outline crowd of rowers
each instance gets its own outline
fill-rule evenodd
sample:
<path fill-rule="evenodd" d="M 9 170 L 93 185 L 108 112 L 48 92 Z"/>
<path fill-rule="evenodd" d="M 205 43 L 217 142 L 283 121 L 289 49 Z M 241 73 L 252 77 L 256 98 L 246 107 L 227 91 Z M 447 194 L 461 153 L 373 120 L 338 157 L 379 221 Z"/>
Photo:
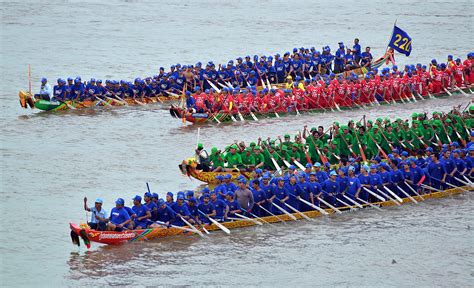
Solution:
<path fill-rule="evenodd" d="M 246 217 L 260 217 L 298 211 L 305 212 L 320 207 L 338 207 L 379 202 L 382 194 L 388 200 L 390 196 L 403 198 L 459 186 L 472 185 L 471 179 L 474 175 L 474 131 L 470 133 L 460 144 L 455 141 L 435 147 L 429 146 L 418 153 L 417 157 L 410 156 L 408 151 L 395 147 L 382 162 L 382 149 L 367 162 L 362 162 L 360 157 L 352 158 L 340 151 L 341 156 L 337 165 L 331 165 L 327 162 L 311 161 L 310 159 L 300 171 L 293 165 L 288 165 L 288 169 L 275 171 L 264 165 L 266 160 L 262 159 L 262 168 L 254 168 L 249 180 L 240 175 L 235 185 L 230 174 L 215 176 L 218 183 L 214 189 L 204 188 L 199 194 L 192 191 L 179 191 L 175 200 L 173 192 L 168 192 L 163 200 L 157 193 L 146 192 L 143 197 L 136 195 L 133 199 L 133 207 L 127 207 L 123 198 L 117 199 L 109 217 L 102 205 L 102 199 L 96 199 L 94 207 L 88 207 L 86 197 L 84 201 L 84 209 L 93 213 L 89 225 L 92 229 L 120 231 L 124 229 L 139 229 L 159 227 L 182 226 L 190 224 L 199 226 L 210 222 L 210 218 L 220 221 L 240 220 Z M 229 161 L 233 158 L 243 158 L 240 154 L 250 152 L 248 148 L 241 150 L 235 144 L 230 149 L 231 157 L 224 157 Z M 266 151 L 278 144 L 280 153 L 284 151 L 283 146 L 301 147 L 289 142 L 290 138 L 285 138 L 285 143 L 264 145 Z M 339 137 L 350 138 L 335 133 L 332 140 L 330 135 L 324 136 L 331 142 Z M 375 127 L 365 126 L 374 136 L 378 133 Z M 313 133 L 310 137 L 326 134 Z M 316 136 L 315 141 L 321 141 L 320 136 Z M 296 160 L 295 155 L 288 160 Z M 255 144 L 252 149 L 259 150 Z M 202 146 L 198 153 L 202 154 Z M 301 162 L 306 157 L 300 157 Z M 474 112 L 474 107 L 469 110 Z"/>
<path fill-rule="evenodd" d="M 404 151 L 402 157 L 406 154 L 424 156 L 427 150 L 441 151 L 450 145 L 460 150 L 460 156 L 464 158 L 467 154 L 467 146 L 466 139 L 469 139 L 471 131 L 474 127 L 474 106 L 470 106 L 464 113 L 457 108 L 447 113 L 433 112 L 431 117 L 424 113 L 413 113 L 411 121 L 398 118 L 392 121 L 388 118 L 378 118 L 374 121 L 366 120 L 364 116 L 358 121 L 350 121 L 345 125 L 335 122 L 325 131 L 323 126 L 314 127 L 309 130 L 305 125 L 302 132 L 292 138 L 289 134 L 273 139 L 259 139 L 249 144 L 243 142 L 230 144 L 222 151 L 213 146 L 209 154 L 200 142 L 195 152 L 195 157 L 190 161 L 182 161 L 186 165 L 196 161 L 198 170 L 219 172 L 236 170 L 249 171 L 258 168 L 265 170 L 274 171 L 283 166 L 287 166 L 285 162 L 293 164 L 298 163 L 300 168 L 307 163 L 321 163 L 329 165 L 338 164 L 352 158 L 365 160 L 380 156 L 389 155 L 394 151 Z"/>
<path fill-rule="evenodd" d="M 357 38 L 352 48 L 345 49 L 343 42 L 339 43 L 339 48 L 332 56 L 330 46 L 324 46 L 322 54 L 314 48 L 294 48 L 293 53 L 287 52 L 282 57 L 278 54 L 271 56 L 254 56 L 253 62 L 250 56 L 229 61 L 227 65 L 216 65 L 210 61 L 204 69 L 199 61 L 196 65 L 173 65 L 167 73 L 161 66 L 159 74 L 142 79 L 138 77 L 132 82 L 125 80 L 106 80 L 104 86 L 101 79 L 91 79 L 87 83 L 79 77 L 63 79 L 57 79 L 57 84 L 52 88 L 46 78 L 42 78 L 40 92 L 34 96 L 41 99 L 65 101 L 69 100 L 78 101 L 103 99 L 107 97 L 121 101 L 125 99 L 144 99 L 157 96 L 174 96 L 186 93 L 197 103 L 187 106 L 191 108 L 212 110 L 212 104 L 220 102 L 213 99 L 223 92 L 223 97 L 234 94 L 251 94 L 256 97 L 256 87 L 268 83 L 272 85 L 287 82 L 285 90 L 268 89 L 258 93 L 259 98 L 269 97 L 277 93 L 294 92 L 297 97 L 302 90 L 310 94 L 328 94 L 327 88 L 338 97 L 348 91 L 364 101 L 373 97 L 367 94 L 367 89 L 377 90 L 380 98 L 382 95 L 383 86 L 389 86 L 392 94 L 386 97 L 404 97 L 409 91 L 404 87 L 409 85 L 411 91 L 416 88 L 421 95 L 425 95 L 429 89 L 431 93 L 438 93 L 444 87 L 474 83 L 474 53 L 470 53 L 464 62 L 449 55 L 446 63 L 438 63 L 434 58 L 429 69 L 421 64 L 405 66 L 402 72 L 395 65 L 390 72 L 385 69 L 379 74 L 376 68 L 371 71 L 371 63 L 373 59 L 368 46 L 363 53 Z M 362 66 L 370 70 L 366 77 L 368 79 L 360 82 L 356 74 L 347 74 L 345 79 L 340 73 L 336 78 L 337 73 L 356 68 Z M 207 94 L 204 100 L 211 101 L 205 105 L 200 104 L 200 99 Z M 341 100 L 340 105 L 344 105 L 348 100 Z M 307 91 L 310 87 L 314 88 L 315 92 Z M 324 92 L 318 86 L 324 87 Z M 243 91 L 247 86 L 249 91 Z M 217 93 L 216 87 L 221 92 Z"/>

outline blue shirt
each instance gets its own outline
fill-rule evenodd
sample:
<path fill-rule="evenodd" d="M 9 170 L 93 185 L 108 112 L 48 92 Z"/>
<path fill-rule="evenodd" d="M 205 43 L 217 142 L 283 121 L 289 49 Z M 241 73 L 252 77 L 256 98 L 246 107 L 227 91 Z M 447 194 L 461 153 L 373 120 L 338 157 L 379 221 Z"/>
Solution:
<path fill-rule="evenodd" d="M 355 56 L 360 56 L 361 54 L 361 46 L 358 44 L 354 44 L 353 47 L 353 51 L 355 52 L 353 52 Z"/>
<path fill-rule="evenodd" d="M 215 202 L 211 201 L 212 205 L 213 205 L 215 210 L 216 210 L 216 218 L 220 218 L 224 217 L 225 212 L 226 208 L 227 205 L 225 201 L 217 198 Z"/>
<path fill-rule="evenodd" d="M 97 216 L 101 218 L 106 219 L 107 217 L 107 212 L 103 208 L 99 211 L 97 210 L 95 206 L 90 208 L 90 212 L 92 213 L 91 218 L 91 219 L 90 223 L 97 223 L 100 221 L 96 219 L 96 215 Z"/>
<path fill-rule="evenodd" d="M 338 194 L 339 192 L 339 184 L 335 181 L 333 181 L 329 179 L 325 181 L 323 186 L 326 193 L 328 194 L 332 193 L 333 194 Z"/>
<path fill-rule="evenodd" d="M 354 196 L 361 187 L 361 184 L 359 178 L 355 177 L 348 177 L 349 181 L 348 183 L 349 187 L 347 193 L 353 196 Z"/>
<path fill-rule="evenodd" d="M 172 208 L 167 205 L 166 205 L 164 209 L 161 205 L 158 209 L 157 212 L 157 219 L 158 221 L 167 222 L 172 220 L 176 217 L 176 213 Z"/>
<path fill-rule="evenodd" d="M 110 222 L 116 225 L 121 224 L 130 219 L 130 216 L 126 209 L 123 207 L 119 208 L 115 207 L 111 209 L 110 218 Z"/>

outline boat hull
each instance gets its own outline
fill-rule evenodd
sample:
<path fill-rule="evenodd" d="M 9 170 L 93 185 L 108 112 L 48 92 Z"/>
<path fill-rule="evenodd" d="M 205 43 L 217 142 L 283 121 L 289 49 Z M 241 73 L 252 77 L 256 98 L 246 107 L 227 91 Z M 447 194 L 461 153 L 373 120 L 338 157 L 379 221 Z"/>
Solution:
<path fill-rule="evenodd" d="M 230 179 L 235 182 L 237 178 L 241 175 L 248 179 L 250 179 L 252 175 L 252 172 L 244 171 L 219 172 L 206 172 L 197 170 L 193 165 L 180 164 L 179 167 L 182 173 L 187 176 L 192 177 L 198 180 L 212 185 L 214 184 L 218 184 L 218 180 L 215 177 L 218 175 L 226 176 L 224 175 L 230 174 L 232 178 Z"/>

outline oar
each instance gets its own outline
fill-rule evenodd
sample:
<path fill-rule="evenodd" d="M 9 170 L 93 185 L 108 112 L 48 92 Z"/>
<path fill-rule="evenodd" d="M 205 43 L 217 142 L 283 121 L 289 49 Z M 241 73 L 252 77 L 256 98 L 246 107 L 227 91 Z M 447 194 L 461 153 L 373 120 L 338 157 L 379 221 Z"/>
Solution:
<path fill-rule="evenodd" d="M 381 211 L 383 210 L 379 207 L 372 204 L 371 203 L 357 197 L 356 199 L 364 204 L 365 204 L 371 207 L 376 209 L 377 210 Z"/>
<path fill-rule="evenodd" d="M 456 188 L 458 188 L 466 192 L 470 192 L 470 191 L 459 186 L 454 185 L 446 181 L 445 184 L 446 184 L 451 187 Z M 434 178 L 433 179 L 440 181 L 438 179 Z M 445 191 L 441 191 L 439 192 L 443 192 Z"/>
<path fill-rule="evenodd" d="M 470 179 L 463 174 L 462 173 L 462 177 L 468 182 L 470 186 L 473 186 L 474 184 Z"/>
<path fill-rule="evenodd" d="M 456 90 L 460 91 L 464 96 L 468 97 L 470 96 L 466 93 L 460 88 L 456 86 Z"/>
<path fill-rule="evenodd" d="M 349 197 L 345 195 L 343 195 L 344 198 L 350 202 L 356 205 L 357 207 L 362 209 L 364 207 L 361 205 L 360 204 Z"/>
<path fill-rule="evenodd" d="M 336 202 L 337 201 L 345 206 L 350 208 L 351 211 L 355 211 L 356 209 L 354 207 L 343 201 L 338 198 L 336 198 Z"/>
<path fill-rule="evenodd" d="M 443 192 L 445 191 L 429 186 L 430 185 L 421 184 L 420 186 L 429 190 L 435 191 L 438 192 Z"/>
<path fill-rule="evenodd" d="M 447 89 L 443 87 L 443 89 L 449 96 L 453 96 L 453 94 L 447 90 Z"/>
<path fill-rule="evenodd" d="M 309 218 L 309 217 L 298 210 L 290 205 L 286 203 L 283 204 L 288 207 L 291 210 L 298 214 L 303 218 L 310 221 L 313 221 L 313 219 Z"/>
<path fill-rule="evenodd" d="M 273 206 L 274 206 L 289 217 L 293 220 L 297 220 L 297 218 L 293 215 L 288 212 L 284 209 L 278 205 L 277 205 L 273 202 L 271 202 Z"/>
<path fill-rule="evenodd" d="M 294 161 L 293 161 L 298 168 L 302 170 L 305 170 L 305 168 L 300 162 L 295 159 Z"/>
<path fill-rule="evenodd" d="M 315 205 L 310 202 L 305 200 L 300 197 L 296 199 L 300 200 L 303 204 L 304 202 L 305 204 L 310 206 L 319 212 L 324 215 L 328 215 L 330 214 L 323 209 Z"/>
<path fill-rule="evenodd" d="M 205 238 L 204 234 L 200 231 L 194 226 L 189 223 L 184 217 L 180 216 L 179 216 L 184 223 L 189 227 L 197 234 L 202 237 Z"/>
<path fill-rule="evenodd" d="M 267 213 L 277 218 L 286 225 L 287 225 L 286 221 L 280 218 L 279 216 L 272 213 L 268 210 L 264 208 L 264 207 L 259 204 L 255 204 Z"/>
<path fill-rule="evenodd" d="M 373 192 L 369 189 L 365 187 L 362 188 L 367 191 L 367 192 L 381 201 L 384 201 L 382 202 L 387 201 L 384 198 L 379 195 L 377 195 L 377 194 Z"/>
<path fill-rule="evenodd" d="M 377 187 L 377 191 L 385 197 L 394 203 L 398 206 L 402 206 L 401 205 L 398 201 L 396 201 L 391 197 L 379 189 Z"/>
<path fill-rule="evenodd" d="M 235 215 L 242 219 L 250 221 L 258 225 L 263 225 L 263 224 L 255 219 L 250 218 L 240 214 L 236 213 L 233 214 Z"/>
<path fill-rule="evenodd" d="M 324 204 L 328 207 L 332 209 L 334 211 L 339 214 L 343 213 L 338 209 L 321 198 L 319 197 L 316 198 L 320 201 L 320 202 Z M 335 197 L 334 195 L 333 197 Z"/>
<path fill-rule="evenodd" d="M 464 181 L 461 179 L 455 176 L 454 177 L 455 179 L 460 182 L 468 186 L 471 186 L 472 188 L 473 184 L 472 182 L 468 183 L 469 182 Z"/>
<path fill-rule="evenodd" d="M 407 197 L 413 202 L 416 204 L 420 203 L 416 200 L 410 195 L 400 187 L 398 186 L 395 187 L 398 189 Z"/>
<path fill-rule="evenodd" d="M 214 219 L 208 216 L 204 213 L 202 211 L 198 210 L 199 212 L 200 213 L 206 217 L 208 219 L 220 229 L 225 232 L 225 233 L 230 234 L 230 230 L 226 227 Z"/>
<path fill-rule="evenodd" d="M 413 192 L 423 200 L 426 200 L 412 187 L 411 186 L 406 180 L 404 181 L 405 183 L 409 188 Z"/>
<path fill-rule="evenodd" d="M 179 226 L 173 225 L 169 225 L 170 227 L 185 231 L 193 233 L 197 233 L 194 230 Z M 168 225 L 165 223 L 160 221 L 156 221 L 154 222 L 160 225 L 164 226 L 168 228 Z"/>
<path fill-rule="evenodd" d="M 268 224 L 272 226 L 274 226 L 274 225 L 270 223 L 261 217 L 259 217 L 253 213 L 248 211 L 246 212 L 248 213 L 257 220 L 262 221 L 264 223 Z"/>
<path fill-rule="evenodd" d="M 383 186 L 386 191 L 387 189 L 387 193 L 388 192 L 396 199 L 401 203 L 403 203 L 403 199 L 402 199 L 387 187 L 385 186 Z"/>

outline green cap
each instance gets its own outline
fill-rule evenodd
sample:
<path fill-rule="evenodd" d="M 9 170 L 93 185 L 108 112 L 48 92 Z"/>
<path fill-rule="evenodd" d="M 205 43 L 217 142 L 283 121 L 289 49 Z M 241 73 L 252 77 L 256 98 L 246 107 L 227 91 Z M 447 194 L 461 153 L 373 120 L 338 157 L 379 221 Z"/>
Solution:
<path fill-rule="evenodd" d="M 313 126 L 310 130 L 310 132 L 313 132 L 318 130 L 314 127 Z"/>
<path fill-rule="evenodd" d="M 198 143 L 197 147 L 198 149 L 202 149 L 203 148 L 203 144 L 202 143 Z"/>
<path fill-rule="evenodd" d="M 381 118 L 377 118 L 376 121 L 378 122 L 382 122 L 384 120 Z"/>
<path fill-rule="evenodd" d="M 417 113 L 413 113 L 412 116 L 412 118 L 417 118 L 418 116 L 418 114 Z"/>
<path fill-rule="evenodd" d="M 211 150 L 211 154 L 216 154 L 218 150 L 216 147 L 212 147 Z"/>
<path fill-rule="evenodd" d="M 255 142 L 251 142 L 250 145 L 250 147 L 255 147 L 256 145 L 256 143 Z"/>
<path fill-rule="evenodd" d="M 286 134 L 285 133 L 284 138 L 290 138 L 292 137 L 288 134 Z"/>
<path fill-rule="evenodd" d="M 233 144 L 229 147 L 233 149 L 238 149 L 238 146 L 235 144 Z"/>

